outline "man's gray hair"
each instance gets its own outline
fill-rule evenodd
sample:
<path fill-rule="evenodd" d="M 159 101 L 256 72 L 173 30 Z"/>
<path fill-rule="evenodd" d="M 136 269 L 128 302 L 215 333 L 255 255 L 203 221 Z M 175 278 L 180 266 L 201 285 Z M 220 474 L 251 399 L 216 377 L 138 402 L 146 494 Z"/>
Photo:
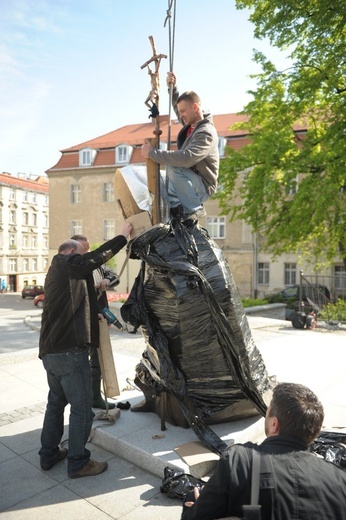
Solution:
<path fill-rule="evenodd" d="M 70 239 L 68 239 L 61 244 L 58 249 L 58 253 L 65 253 L 66 255 L 66 251 L 68 251 L 72 249 L 78 249 L 79 244 L 80 245 L 78 241 Z"/>

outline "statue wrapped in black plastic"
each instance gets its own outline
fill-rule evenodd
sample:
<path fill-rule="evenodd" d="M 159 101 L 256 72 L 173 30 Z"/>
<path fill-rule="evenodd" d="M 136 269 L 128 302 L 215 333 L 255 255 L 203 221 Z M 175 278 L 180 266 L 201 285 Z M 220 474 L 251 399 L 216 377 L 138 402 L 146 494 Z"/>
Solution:
<path fill-rule="evenodd" d="M 141 268 L 128 300 L 121 309 L 122 318 L 135 327 L 141 327 L 146 343 L 146 349 L 136 369 L 136 383 L 143 391 L 146 400 L 135 407 L 132 411 L 155 411 L 165 421 L 175 425 L 192 428 L 203 443 L 213 451 L 219 453 L 227 446 L 207 425 L 242 419 L 258 414 L 264 415 L 271 392 L 271 382 L 261 355 L 254 342 L 242 304 L 228 264 L 219 248 L 210 238 L 206 230 L 200 227 L 197 221 L 175 217 L 167 224 L 160 224 L 143 233 L 131 242 L 131 258 L 139 258 L 142 262 Z"/>

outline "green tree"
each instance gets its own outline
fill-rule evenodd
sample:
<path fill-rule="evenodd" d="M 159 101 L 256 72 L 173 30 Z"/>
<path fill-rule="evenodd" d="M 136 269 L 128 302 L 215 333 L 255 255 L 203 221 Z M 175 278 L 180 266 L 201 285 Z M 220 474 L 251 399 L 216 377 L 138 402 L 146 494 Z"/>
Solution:
<path fill-rule="evenodd" d="M 260 39 L 267 37 L 273 46 L 287 53 L 291 65 L 285 70 L 280 70 L 260 52 L 254 50 L 254 59 L 261 67 L 261 72 L 255 76 L 257 83 L 256 90 L 250 92 L 252 99 L 244 109 L 245 122 L 236 126 L 251 136 L 251 143 L 238 151 L 227 149 L 227 157 L 221 166 L 220 177 L 221 191 L 217 194 L 223 214 L 228 214 L 231 219 L 243 219 L 257 231 L 262 232 L 267 242 L 266 249 L 276 256 L 286 252 L 299 253 L 317 266 L 341 256 L 346 266 L 346 12 L 344 2 L 320 0 L 236 0 L 237 7 L 250 9 L 250 19 L 254 24 L 254 35 Z"/>

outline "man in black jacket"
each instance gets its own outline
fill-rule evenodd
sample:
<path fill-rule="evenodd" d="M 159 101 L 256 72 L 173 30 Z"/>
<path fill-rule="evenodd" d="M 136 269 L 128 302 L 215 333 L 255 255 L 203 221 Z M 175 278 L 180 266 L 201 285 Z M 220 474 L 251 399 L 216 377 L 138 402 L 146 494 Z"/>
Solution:
<path fill-rule="evenodd" d="M 308 447 L 319 434 L 324 418 L 323 407 L 314 393 L 304 386 L 291 383 L 281 383 L 274 388 L 272 400 L 266 414 L 265 423 L 266 440 L 260 445 L 248 443 L 231 447 L 219 462 L 214 473 L 199 495 L 198 490 L 188 496 L 183 507 L 182 520 L 212 520 L 231 516 L 242 517 L 242 505 L 250 505 L 251 483 L 252 450 L 259 451 L 262 459 L 259 502 L 262 507 L 262 520 L 278 519 L 285 520 L 297 519 L 304 520 L 339 520 L 346 519 L 346 471 L 308 451 Z M 271 474 L 268 479 L 268 467 Z"/>
<path fill-rule="evenodd" d="M 102 374 L 98 354 L 98 348 L 90 346 L 89 351 L 89 361 L 91 370 L 92 384 L 92 406 L 96 408 L 105 409 L 114 409 L 116 404 L 106 401 L 101 394 L 101 386 Z M 115 272 L 104 266 L 101 266 L 93 271 L 94 284 L 97 295 L 98 318 L 103 321 L 105 319 L 101 312 L 104 307 L 108 308 L 108 303 L 106 289 L 115 282 L 118 278 Z M 90 251 L 90 244 L 88 238 L 84 235 L 74 235 L 70 238 L 77 241 L 83 245 L 85 254 Z"/>
<path fill-rule="evenodd" d="M 90 451 L 85 448 L 91 430 L 92 420 L 92 409 L 91 376 L 87 350 L 91 346 L 98 347 L 99 338 L 97 300 L 94 284 L 93 271 L 105 263 L 125 245 L 132 228 L 131 224 L 125 223 L 122 229 L 122 234 L 106 242 L 96 250 L 85 254 L 83 246 L 75 240 L 67 240 L 59 248 L 58 253 L 53 259 L 45 280 L 45 298 L 39 344 L 39 355 L 47 372 L 47 377 L 49 388 L 48 400 L 41 437 L 40 462 L 42 470 L 49 470 L 58 462 L 68 456 L 68 476 L 74 478 L 100 474 L 107 469 L 107 462 L 99 463 L 90 459 Z M 64 426 L 64 410 L 68 402 L 71 406 L 69 428 L 69 450 L 59 448 Z"/>

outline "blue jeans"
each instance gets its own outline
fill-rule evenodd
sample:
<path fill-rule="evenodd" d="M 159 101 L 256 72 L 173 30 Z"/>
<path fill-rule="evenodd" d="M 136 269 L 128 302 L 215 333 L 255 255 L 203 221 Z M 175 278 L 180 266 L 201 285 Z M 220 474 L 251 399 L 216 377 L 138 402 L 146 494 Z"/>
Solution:
<path fill-rule="evenodd" d="M 168 167 L 167 168 L 167 175 L 169 179 L 168 186 L 168 199 L 170 203 L 170 207 L 176 207 L 179 205 L 183 206 L 184 213 L 191 213 L 201 208 L 203 202 L 209 199 L 209 197 L 201 177 L 188 168 Z"/>
<path fill-rule="evenodd" d="M 68 451 L 68 475 L 86 466 L 90 458 L 90 451 L 84 448 L 89 437 L 93 420 L 92 411 L 91 373 L 87 349 L 84 351 L 70 352 L 45 355 L 42 359 L 43 364 L 46 371 L 49 388 L 48 401 L 41 436 L 41 448 L 39 452 L 41 463 L 48 464 L 54 461 L 57 455 L 64 428 L 64 410 L 66 405 L 70 403 Z"/>

